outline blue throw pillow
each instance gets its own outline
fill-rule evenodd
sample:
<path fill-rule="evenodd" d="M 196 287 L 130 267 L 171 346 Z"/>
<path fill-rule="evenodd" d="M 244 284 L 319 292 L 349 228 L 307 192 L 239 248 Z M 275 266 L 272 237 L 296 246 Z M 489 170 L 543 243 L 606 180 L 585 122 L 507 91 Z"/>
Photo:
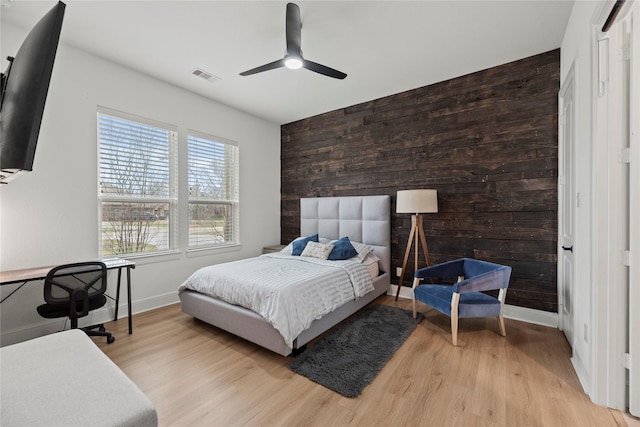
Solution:
<path fill-rule="evenodd" d="M 292 244 L 292 255 L 295 256 L 300 256 L 309 241 L 318 242 L 319 242 L 318 235 L 319 234 L 315 234 L 298 240 L 295 240 Z"/>
<path fill-rule="evenodd" d="M 358 253 L 351 243 L 347 236 L 333 242 L 334 247 L 329 256 L 327 260 L 344 260 L 349 259 L 357 255 Z"/>

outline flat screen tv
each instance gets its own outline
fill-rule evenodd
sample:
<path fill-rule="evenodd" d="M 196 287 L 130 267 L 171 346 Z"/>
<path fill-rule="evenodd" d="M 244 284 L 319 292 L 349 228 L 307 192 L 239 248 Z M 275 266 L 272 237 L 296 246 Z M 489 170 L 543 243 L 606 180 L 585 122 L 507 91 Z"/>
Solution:
<path fill-rule="evenodd" d="M 59 1 L 32 29 L 13 58 L 8 57 L 9 64 L 2 76 L 0 90 L 0 183 L 7 183 L 19 172 L 32 170 L 37 142 L 62 25 L 65 8 L 65 4 Z"/>

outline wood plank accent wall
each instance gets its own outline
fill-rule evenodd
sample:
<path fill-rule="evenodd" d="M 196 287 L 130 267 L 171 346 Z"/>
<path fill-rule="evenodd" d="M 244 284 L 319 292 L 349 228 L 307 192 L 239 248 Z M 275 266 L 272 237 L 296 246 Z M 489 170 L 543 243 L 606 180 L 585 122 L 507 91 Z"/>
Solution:
<path fill-rule="evenodd" d="M 559 49 L 475 73 L 283 125 L 281 129 L 281 243 L 287 243 L 299 235 L 299 198 L 386 194 L 392 195 L 392 273 L 401 265 L 411 224 L 410 215 L 395 213 L 396 192 L 401 189 L 432 188 L 438 191 L 439 213 L 424 215 L 424 226 L 432 262 L 437 263 L 461 257 L 473 257 L 512 266 L 512 277 L 506 303 L 557 313 L 556 263 L 557 259 L 557 179 L 558 167 L 557 96 L 559 88 L 560 54 Z M 407 273 L 404 285 L 410 286 L 411 275 Z M 413 252 L 409 260 L 413 267 Z"/>

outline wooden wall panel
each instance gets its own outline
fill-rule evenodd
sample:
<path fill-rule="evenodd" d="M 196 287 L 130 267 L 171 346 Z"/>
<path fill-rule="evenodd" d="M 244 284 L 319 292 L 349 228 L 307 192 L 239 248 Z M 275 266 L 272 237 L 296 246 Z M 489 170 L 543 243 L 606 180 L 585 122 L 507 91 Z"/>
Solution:
<path fill-rule="evenodd" d="M 560 63 L 559 49 L 457 78 L 283 125 L 281 129 L 281 145 L 282 243 L 287 243 L 299 234 L 299 198 L 311 197 L 387 194 L 392 195 L 392 271 L 401 266 L 410 227 L 410 215 L 395 214 L 396 190 L 418 188 L 438 189 L 439 213 L 424 215 L 424 225 L 432 261 L 436 263 L 467 256 L 510 265 L 514 268 L 506 303 L 557 313 L 556 260 L 557 234 L 557 174 L 558 170 L 557 105 Z M 405 285 L 410 286 L 410 275 L 406 275 Z"/>

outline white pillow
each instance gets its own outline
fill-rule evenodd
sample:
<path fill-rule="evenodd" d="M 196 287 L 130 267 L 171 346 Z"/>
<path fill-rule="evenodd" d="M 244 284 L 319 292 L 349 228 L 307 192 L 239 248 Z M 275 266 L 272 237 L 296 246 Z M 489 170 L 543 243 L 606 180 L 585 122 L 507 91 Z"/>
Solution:
<path fill-rule="evenodd" d="M 363 264 L 368 266 L 368 265 L 379 262 L 380 260 L 380 258 L 372 252 L 369 252 L 365 257 L 362 263 Z"/>
<path fill-rule="evenodd" d="M 301 256 L 306 257 L 312 257 L 326 260 L 329 256 L 331 252 L 334 247 L 334 245 L 329 244 L 325 244 L 317 242 L 313 242 L 309 241 L 301 254 Z"/>
<path fill-rule="evenodd" d="M 299 236 L 293 240 L 285 247 L 280 251 L 282 253 L 291 255 L 291 254 L 293 250 L 293 242 L 304 238 L 304 236 Z M 331 241 L 330 239 L 324 238 L 319 238 L 319 242 L 322 243 L 330 243 Z"/>
<path fill-rule="evenodd" d="M 368 245 L 362 243 L 351 241 L 351 243 L 358 253 L 359 254 L 350 259 L 361 263 L 362 263 L 367 255 L 371 252 L 373 252 L 373 248 L 372 248 Z"/>

